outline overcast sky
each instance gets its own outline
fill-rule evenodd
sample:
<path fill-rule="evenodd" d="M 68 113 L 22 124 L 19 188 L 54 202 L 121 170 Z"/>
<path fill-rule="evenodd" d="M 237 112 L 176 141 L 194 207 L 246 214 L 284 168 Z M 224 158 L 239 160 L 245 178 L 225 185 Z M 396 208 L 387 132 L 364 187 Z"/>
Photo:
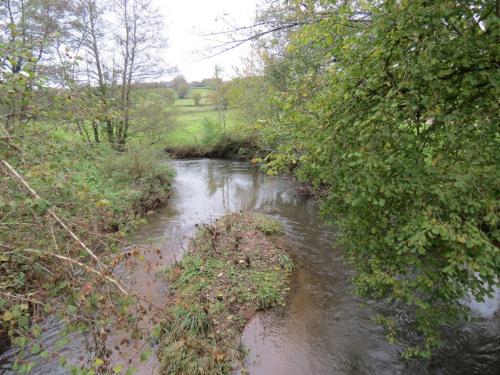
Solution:
<path fill-rule="evenodd" d="M 165 17 L 166 31 L 169 41 L 169 47 L 166 53 L 166 61 L 173 66 L 177 66 L 180 72 L 189 81 L 212 77 L 214 73 L 214 65 L 221 65 L 224 69 L 224 79 L 234 76 L 234 67 L 240 65 L 242 56 L 248 54 L 249 46 L 246 45 L 212 58 L 201 60 L 196 52 L 207 48 L 209 41 L 197 35 L 222 29 L 224 24 L 219 20 L 223 15 L 240 25 L 247 25 L 251 23 L 254 17 L 258 0 L 155 0 L 157 5 Z"/>

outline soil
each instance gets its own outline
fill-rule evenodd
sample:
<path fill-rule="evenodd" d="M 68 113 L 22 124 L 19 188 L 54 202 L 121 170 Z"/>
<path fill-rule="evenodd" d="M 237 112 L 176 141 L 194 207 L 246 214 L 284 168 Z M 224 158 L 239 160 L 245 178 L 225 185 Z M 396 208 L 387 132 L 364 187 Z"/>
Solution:
<path fill-rule="evenodd" d="M 281 227 L 278 223 L 262 215 L 245 213 L 227 215 L 213 224 L 200 226 L 198 233 L 191 243 L 188 253 L 181 262 L 170 269 L 168 274 L 173 286 L 166 322 L 163 328 L 160 356 L 164 373 L 203 374 L 220 374 L 231 373 L 234 367 L 244 356 L 244 351 L 239 346 L 239 341 L 245 326 L 257 311 L 273 309 L 284 304 L 292 264 L 280 242 L 272 236 L 280 231 Z"/>

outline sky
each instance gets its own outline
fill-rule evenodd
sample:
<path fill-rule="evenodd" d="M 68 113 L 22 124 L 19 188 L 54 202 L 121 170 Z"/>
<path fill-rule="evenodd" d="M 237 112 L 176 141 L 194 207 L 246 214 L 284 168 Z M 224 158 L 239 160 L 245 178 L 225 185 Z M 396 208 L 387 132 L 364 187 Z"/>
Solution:
<path fill-rule="evenodd" d="M 241 58 L 248 54 L 250 46 L 247 44 L 212 58 L 202 59 L 197 51 L 204 51 L 211 43 L 205 37 L 201 37 L 200 34 L 219 31 L 225 27 L 220 19 L 224 16 L 235 24 L 240 25 L 247 25 L 252 23 L 255 13 L 258 0 L 155 0 L 158 7 L 165 18 L 166 32 L 169 42 L 169 47 L 165 52 L 165 60 L 171 66 L 176 66 L 181 74 L 189 81 L 213 77 L 215 65 L 223 66 L 223 79 L 228 79 L 235 76 L 234 67 L 241 65 Z"/>

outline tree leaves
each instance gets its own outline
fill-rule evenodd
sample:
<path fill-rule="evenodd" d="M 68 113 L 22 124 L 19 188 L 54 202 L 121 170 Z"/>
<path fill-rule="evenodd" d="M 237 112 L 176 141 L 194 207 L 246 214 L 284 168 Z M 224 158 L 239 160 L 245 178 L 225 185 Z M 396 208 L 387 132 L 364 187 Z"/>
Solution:
<path fill-rule="evenodd" d="M 499 84 L 498 58 L 499 20 L 484 0 L 461 1 L 429 1 L 363 3 L 354 5 L 332 1 L 311 4 L 312 11 L 322 10 L 322 22 L 312 22 L 284 37 L 288 46 L 285 54 L 266 56 L 266 80 L 277 92 L 277 113 L 269 117 L 269 125 L 263 132 L 264 138 L 275 150 L 264 159 L 271 174 L 290 167 L 302 178 L 329 192 L 321 207 L 324 214 L 337 220 L 346 253 L 358 272 L 355 280 L 358 292 L 366 296 L 405 304 L 416 318 L 411 328 L 421 336 L 419 344 L 407 348 L 406 356 L 428 355 L 439 342 L 439 326 L 453 323 L 464 317 L 463 298 L 471 294 L 480 300 L 494 289 L 500 275 L 499 224 L 498 214 L 500 185 Z M 352 15 L 359 12 L 369 15 L 369 20 L 361 25 L 352 22 Z M 402 327 L 392 321 L 390 328 L 394 339 Z M 282 8 L 288 20 L 300 16 L 288 8 Z M 288 74 L 280 74 L 277 86 L 277 67 Z M 299 160 L 298 167 L 290 163 L 291 159 Z M 327 6 L 332 6 L 335 11 L 325 12 Z"/>

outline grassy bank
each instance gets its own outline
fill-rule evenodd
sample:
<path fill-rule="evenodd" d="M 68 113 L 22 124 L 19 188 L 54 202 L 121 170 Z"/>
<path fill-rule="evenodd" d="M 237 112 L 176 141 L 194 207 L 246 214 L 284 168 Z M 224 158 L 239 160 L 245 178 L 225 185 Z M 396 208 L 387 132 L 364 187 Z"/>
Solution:
<path fill-rule="evenodd" d="M 169 130 L 165 137 L 165 142 L 167 147 L 181 147 L 189 145 L 196 145 L 200 146 L 208 144 L 213 133 L 218 133 L 221 129 L 218 113 L 213 105 L 211 105 L 208 97 L 211 91 L 209 88 L 198 88 L 196 89 L 191 89 L 186 98 L 177 98 L 171 108 L 175 120 L 173 128 Z M 201 97 L 199 105 L 195 104 L 193 97 L 195 93 L 199 94 Z M 228 124 L 231 129 L 230 120 Z"/>
<path fill-rule="evenodd" d="M 23 347 L 44 331 L 37 323 L 43 321 L 44 315 L 57 312 L 59 319 L 74 322 L 83 314 L 87 314 L 78 329 L 89 330 L 95 314 L 100 312 L 95 306 L 105 282 L 100 274 L 81 272 L 87 264 L 94 265 L 88 254 L 69 233 L 69 229 L 98 255 L 103 264 L 114 265 L 113 260 L 120 256 L 120 242 L 125 235 L 141 223 L 143 215 L 165 203 L 170 195 L 173 172 L 162 160 L 163 154 L 136 146 L 118 154 L 105 144 L 87 145 L 66 130 L 47 132 L 43 139 L 30 139 L 23 144 L 22 152 L 6 149 L 0 151 L 0 159 L 8 160 L 40 197 L 35 199 L 20 182 L 4 168 L 0 168 L 0 266 L 0 338 L 8 336 L 12 344 Z M 67 225 L 65 230 L 48 212 L 53 212 Z M 91 290 L 93 298 L 86 298 Z M 110 304 L 109 308 L 112 312 L 115 308 Z M 110 296 L 105 290 L 102 295 Z M 106 307 L 100 306 L 101 312 Z"/>
<path fill-rule="evenodd" d="M 191 90 L 186 98 L 176 100 L 172 110 L 175 125 L 165 134 L 165 151 L 172 156 L 177 158 L 196 157 L 208 157 L 242 159 L 250 159 L 256 155 L 256 142 L 247 134 L 238 129 L 236 117 L 234 111 L 229 108 L 219 113 L 215 107 L 210 103 L 209 97 L 211 90 L 207 88 L 197 88 Z M 193 98 L 195 92 L 201 96 L 200 104 L 196 105 Z"/>
<path fill-rule="evenodd" d="M 179 263 L 168 270 L 168 277 L 171 281 L 173 295 L 167 310 L 167 317 L 159 336 L 160 346 L 159 355 L 163 373 L 182 374 L 230 374 L 233 368 L 244 356 L 244 352 L 239 343 L 240 337 L 246 324 L 257 311 L 271 309 L 284 304 L 288 280 L 293 264 L 285 252 L 269 235 L 280 232 L 281 228 L 278 223 L 262 215 L 243 213 L 227 215 L 213 224 L 202 226 L 192 242 L 189 251 Z"/>
<path fill-rule="evenodd" d="M 183 145 L 169 146 L 164 149 L 171 157 L 178 158 L 199 158 L 203 157 L 242 160 L 250 160 L 256 156 L 259 152 L 258 146 L 255 140 L 247 137 L 236 137 L 233 135 L 227 138 L 220 138 L 214 143 L 206 145 L 189 144 Z"/>
<path fill-rule="evenodd" d="M 136 89 L 133 94 L 138 103 L 136 111 L 149 113 L 146 120 L 141 123 L 144 129 L 149 129 L 150 137 L 147 141 L 158 149 L 162 148 L 170 155 L 175 158 L 202 157 L 228 158 L 249 160 L 257 156 L 258 152 L 256 132 L 252 133 L 239 124 L 237 111 L 229 107 L 220 111 L 213 105 L 210 96 L 214 93 L 212 89 L 205 87 L 192 88 L 184 98 L 168 97 L 168 89 Z M 199 95 L 198 104 L 194 99 L 194 95 Z"/>

